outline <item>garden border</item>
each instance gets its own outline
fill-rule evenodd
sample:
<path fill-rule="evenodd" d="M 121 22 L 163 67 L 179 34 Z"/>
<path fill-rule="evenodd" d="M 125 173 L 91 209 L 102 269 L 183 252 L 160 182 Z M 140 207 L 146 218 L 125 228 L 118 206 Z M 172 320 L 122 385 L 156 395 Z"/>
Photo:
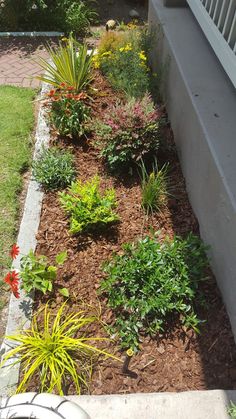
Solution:
<path fill-rule="evenodd" d="M 31 178 L 28 187 L 24 208 L 23 216 L 20 225 L 17 242 L 20 249 L 20 253 L 13 263 L 11 268 L 15 270 L 20 270 L 20 260 L 22 256 L 28 254 L 30 249 L 35 250 L 37 242 L 36 237 L 40 220 L 42 202 L 44 193 L 40 188 L 40 185 Z M 13 335 L 18 331 L 20 326 L 27 329 L 31 320 L 33 295 L 28 296 L 21 290 L 21 297 L 17 299 L 11 294 L 8 311 L 6 330 L 5 335 Z M 19 374 L 20 364 L 13 365 L 17 358 L 10 358 L 0 370 L 0 396 L 8 396 L 12 394 L 16 388 L 19 378 Z M 46 110 L 42 103 L 40 105 L 35 136 L 35 144 L 33 158 L 34 161 L 41 150 L 43 145 L 47 146 L 50 138 L 50 131 L 46 119 Z M 1 359 L 5 352 L 9 350 L 10 345 L 8 340 L 4 338 L 0 351 Z M 47 84 L 43 83 L 39 96 L 37 100 L 41 100 L 49 88 Z"/>
<path fill-rule="evenodd" d="M 45 31 L 40 32 L 34 31 L 27 31 L 25 32 L 0 32 L 0 37 L 40 37 L 56 37 L 63 36 L 64 34 L 64 32 L 59 32 L 55 31 L 49 32 L 51 31 Z"/>

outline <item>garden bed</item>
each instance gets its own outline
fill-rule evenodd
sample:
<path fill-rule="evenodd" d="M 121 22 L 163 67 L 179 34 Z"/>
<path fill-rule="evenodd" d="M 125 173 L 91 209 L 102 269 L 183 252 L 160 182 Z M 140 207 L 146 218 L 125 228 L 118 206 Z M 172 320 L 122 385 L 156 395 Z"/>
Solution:
<path fill-rule="evenodd" d="M 171 129 L 165 128 L 166 140 L 172 145 L 167 152 L 158 155 L 159 163 L 170 162 L 170 175 L 173 194 L 168 201 L 168 205 L 159 213 L 146 217 L 141 207 L 140 179 L 137 174 L 122 173 L 122 177 L 116 178 L 109 175 L 98 157 L 97 151 L 93 146 L 92 137 L 86 140 L 76 141 L 52 136 L 51 144 L 59 143 L 65 149 L 70 149 L 75 157 L 78 178 L 84 181 L 98 173 L 101 178 L 102 188 L 115 187 L 120 222 L 106 230 L 103 234 L 99 233 L 74 237 L 68 232 L 68 218 L 60 205 L 57 192 L 49 192 L 45 194 L 38 237 L 37 253 L 47 255 L 52 264 L 59 252 L 67 249 L 68 259 L 58 273 L 56 287 L 64 287 L 69 290 L 71 311 L 76 312 L 80 309 L 80 300 L 96 307 L 101 304 L 102 319 L 109 325 L 114 324 L 114 317 L 111 310 L 107 307 L 107 300 L 97 295 L 101 279 L 105 276 L 100 268 L 104 261 L 111 258 L 112 254 L 121 252 L 121 245 L 127 242 L 132 242 L 149 233 L 151 226 L 155 231 L 160 230 L 162 239 L 168 235 L 171 239 L 176 234 L 183 237 L 190 232 L 198 233 L 198 225 L 189 203 L 179 161 L 174 147 Z M 200 327 L 201 333 L 197 334 L 192 330 L 186 330 L 184 326 L 170 323 L 166 333 L 160 334 L 153 338 L 141 336 L 141 350 L 132 359 L 130 364 L 131 376 L 122 373 L 122 366 L 116 361 L 103 361 L 96 366 L 92 382 L 89 391 L 93 394 L 197 390 L 221 388 L 226 389 L 236 388 L 236 350 L 228 318 L 213 275 L 209 268 L 207 274 L 208 278 L 200 287 L 206 298 L 205 307 L 196 307 L 198 317 L 207 321 Z M 94 117 L 98 115 L 118 97 L 100 75 L 96 77 L 95 86 L 104 92 L 101 98 L 97 99 L 94 108 Z M 56 291 L 49 296 L 53 300 L 50 304 L 51 308 L 56 311 L 65 299 Z M 125 354 L 121 351 L 118 341 L 107 344 L 106 349 L 124 358 Z M 35 310 L 48 301 L 48 296 L 42 297 L 42 293 L 36 293 Z M 98 335 L 102 333 L 100 325 L 93 335 Z M 29 390 L 37 390 L 37 385 L 32 385 Z M 74 393 L 72 385 L 68 393 Z"/>
<path fill-rule="evenodd" d="M 51 49 L 51 58 L 67 60 L 69 72 L 61 65 L 62 78 L 57 79 L 60 70 L 41 61 L 55 87 L 45 96 L 45 106 L 49 106 L 49 119 L 52 127 L 49 151 L 44 149 L 33 165 L 33 175 L 45 188 L 35 257 L 32 252 L 21 259 L 21 286 L 27 294 L 36 288 L 34 310 L 38 315 L 34 317 L 31 330 L 10 339 L 26 344 L 15 349 L 24 352 L 18 391 L 27 390 L 75 394 L 79 392 L 93 394 L 198 390 L 219 388 L 232 390 L 236 385 L 236 349 L 227 314 L 205 254 L 206 249 L 199 237 L 198 224 L 189 203 L 182 174 L 171 131 L 163 104 L 155 106 L 148 91 L 157 75 L 151 76 L 148 61 L 150 32 L 128 26 L 125 34 L 106 34 L 99 45 L 98 54 L 88 53 L 86 45 L 79 45 L 72 36 L 60 42 L 56 54 Z M 5 279 L 17 299 L 20 295 L 18 273 L 11 271 Z M 114 357 L 96 358 L 90 347 L 85 347 L 86 341 Z M 13 258 L 20 253 L 15 245 L 12 251 Z M 107 336 L 112 335 L 105 343 L 99 339 Z M 44 307 L 51 317 L 41 314 Z M 96 190 L 98 178 L 100 183 L 100 192 Z M 104 269 L 104 263 L 112 260 L 110 264 Z"/>

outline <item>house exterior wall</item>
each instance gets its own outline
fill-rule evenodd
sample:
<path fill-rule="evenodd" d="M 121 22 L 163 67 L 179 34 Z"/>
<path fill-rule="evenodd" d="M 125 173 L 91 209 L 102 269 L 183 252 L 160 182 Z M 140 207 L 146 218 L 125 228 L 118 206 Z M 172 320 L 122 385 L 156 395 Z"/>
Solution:
<path fill-rule="evenodd" d="M 170 8 L 165 7 L 162 0 L 149 0 L 149 25 L 158 26 L 156 41 L 152 53 L 152 65 L 155 71 L 160 71 L 160 65 L 167 63 L 165 75 L 162 88 L 183 172 L 190 201 L 199 223 L 201 237 L 210 246 L 209 255 L 211 264 L 224 300 L 230 319 L 234 335 L 236 338 L 236 95 L 235 90 L 211 48 L 189 8 Z"/>

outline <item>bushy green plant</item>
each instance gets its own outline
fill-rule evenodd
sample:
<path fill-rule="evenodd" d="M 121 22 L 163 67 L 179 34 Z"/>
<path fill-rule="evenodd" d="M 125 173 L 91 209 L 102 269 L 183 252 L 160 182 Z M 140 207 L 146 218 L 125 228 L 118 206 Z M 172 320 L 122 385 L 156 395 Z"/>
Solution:
<path fill-rule="evenodd" d="M 75 171 L 73 159 L 73 156 L 70 152 L 61 150 L 55 147 L 48 149 L 44 148 L 37 159 L 33 162 L 32 167 L 32 171 L 34 179 L 42 185 L 45 189 L 50 190 L 58 189 L 63 188 L 67 186 L 74 180 L 75 176 Z"/>
<path fill-rule="evenodd" d="M 141 162 L 139 166 L 140 168 L 141 183 L 142 199 L 142 206 L 147 213 L 148 214 L 155 211 L 160 211 L 165 203 L 168 192 L 168 165 L 166 164 L 159 170 L 156 158 L 152 166 L 152 170 L 150 174 L 148 173 L 143 160 Z"/>
<path fill-rule="evenodd" d="M 104 117 L 103 121 L 97 121 L 94 127 L 97 136 L 101 141 L 101 153 L 105 160 L 109 168 L 113 171 L 117 171 L 122 170 L 123 166 L 128 166 L 139 161 L 143 156 L 152 151 L 157 151 L 159 144 L 159 114 L 156 109 L 150 96 L 147 93 L 143 98 L 137 100 L 133 98 L 129 100 L 126 104 L 119 102 L 114 106 L 109 108 Z"/>
<path fill-rule="evenodd" d="M 100 184 L 100 180 L 98 176 L 96 176 L 84 183 L 80 181 L 76 182 L 73 182 L 68 191 L 59 193 L 61 205 L 69 215 L 70 213 L 70 233 L 75 234 L 85 231 L 90 231 L 96 228 L 100 228 L 108 224 L 113 223 L 118 220 L 118 215 L 112 210 L 116 207 L 115 193 L 114 189 L 106 189 L 102 195 L 99 189 Z"/>
<path fill-rule="evenodd" d="M 73 88 L 62 87 L 56 90 L 51 90 L 48 95 L 50 97 L 49 101 L 51 105 L 50 112 L 50 120 L 61 136 L 62 135 L 71 136 L 72 138 L 84 135 L 88 129 L 87 123 L 89 119 L 90 111 L 89 107 L 86 105 L 85 100 L 87 99 L 87 95 L 82 92 L 78 94 L 75 92 Z"/>
<path fill-rule="evenodd" d="M 186 326 L 191 327 L 198 332 L 198 326 L 200 322 L 194 311 L 194 304 L 197 297 L 198 284 L 204 277 L 204 269 L 208 264 L 205 252 L 206 248 L 198 237 L 189 234 L 186 240 L 176 236 L 173 240 L 167 239 L 162 243 L 155 237 L 145 237 L 136 243 L 123 245 L 123 255 L 114 255 L 112 260 L 103 265 L 106 277 L 101 284 L 101 289 L 107 296 L 109 306 L 113 309 L 116 316 L 115 329 L 120 335 L 122 348 L 138 348 L 140 332 L 152 334 L 165 330 L 171 316 L 173 321 L 175 315 L 181 315 L 181 320 Z"/>
<path fill-rule="evenodd" d="M 149 73 L 147 51 L 145 51 L 144 47 L 148 43 L 143 41 L 143 32 L 139 30 L 130 30 L 127 35 L 119 33 L 112 35 L 104 35 L 98 49 L 98 53 L 94 58 L 94 64 L 96 68 L 100 68 L 102 72 L 106 75 L 113 86 L 114 87 L 123 91 L 130 97 L 140 98 L 150 89 L 150 77 Z"/>
<path fill-rule="evenodd" d="M 92 80 L 91 70 L 93 51 L 88 55 L 88 49 L 86 44 L 79 44 L 71 34 L 68 39 L 64 41 L 60 41 L 58 47 L 48 45 L 47 50 L 49 56 L 49 60 L 41 57 L 39 59 L 39 64 L 46 73 L 43 75 L 36 77 L 40 80 L 50 84 L 60 89 L 62 86 L 71 87 L 75 90 L 76 93 L 81 92 L 88 87 Z"/>
<path fill-rule="evenodd" d="M 58 266 L 63 265 L 67 257 L 67 252 L 62 252 L 57 255 L 55 259 L 55 265 L 50 265 L 47 257 L 43 255 L 37 256 L 34 255 L 33 251 L 30 251 L 28 255 L 22 257 L 21 262 L 20 269 L 21 267 L 20 275 L 22 282 L 22 287 L 28 294 L 35 289 L 40 291 L 44 294 L 52 291 L 53 287 L 53 283 L 56 278 Z M 62 289 L 62 294 L 67 296 L 65 289 Z"/>
<path fill-rule="evenodd" d="M 97 17 L 97 13 L 92 7 L 93 3 L 97 2 L 93 0 L 87 1 L 89 0 L 83 1 L 75 1 L 67 0 L 65 7 L 66 8 L 65 25 L 66 29 L 70 31 L 75 31 L 81 35 L 83 35 L 89 32 L 90 26 L 91 23 L 96 21 Z"/>
<path fill-rule="evenodd" d="M 97 14 L 93 7 L 96 1 L 90 0 L 76 0 L 1 0 L 0 15 L 0 21 L 2 29 L 8 30 L 59 30 L 68 32 L 71 31 L 75 31 L 80 35 L 84 35 L 89 31 L 91 23 L 95 21 Z"/>
<path fill-rule="evenodd" d="M 229 415 L 232 419 L 236 419 L 236 404 L 235 404 L 231 401 L 230 400 L 230 405 L 228 409 L 228 413 Z"/>
<path fill-rule="evenodd" d="M 17 358 L 17 363 L 21 363 L 22 378 L 18 386 L 17 393 L 25 392 L 33 379 L 38 378 L 39 392 L 56 392 L 61 395 L 65 394 L 65 386 L 73 382 L 77 394 L 80 394 L 81 388 L 88 387 L 91 376 L 94 359 L 95 356 L 111 357 L 119 361 L 119 359 L 104 350 L 100 349 L 96 346 L 95 342 L 108 340 L 93 335 L 94 325 L 99 322 L 99 317 L 95 315 L 88 315 L 88 310 L 82 309 L 75 313 L 70 313 L 67 308 L 66 303 L 63 303 L 55 316 L 48 308 L 48 305 L 45 306 L 44 312 L 40 311 L 34 315 L 30 329 L 21 331 L 17 334 L 6 337 L 17 346 L 5 354 L 1 366 L 10 358 Z M 43 313 L 43 323 L 41 319 Z"/>

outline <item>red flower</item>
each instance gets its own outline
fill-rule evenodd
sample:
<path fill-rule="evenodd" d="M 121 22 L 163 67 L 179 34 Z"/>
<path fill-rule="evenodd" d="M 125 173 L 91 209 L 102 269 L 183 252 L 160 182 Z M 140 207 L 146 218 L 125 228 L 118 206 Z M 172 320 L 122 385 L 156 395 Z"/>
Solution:
<path fill-rule="evenodd" d="M 5 276 L 6 277 L 2 280 L 8 284 L 9 284 L 11 288 L 18 287 L 19 279 L 18 273 L 14 270 L 10 272 Z"/>
<path fill-rule="evenodd" d="M 73 94 L 67 94 L 66 97 L 68 99 L 72 99 L 73 98 Z"/>
<path fill-rule="evenodd" d="M 10 255 L 12 259 L 15 259 L 19 254 L 19 247 L 15 244 L 14 243 L 10 252 Z"/>
<path fill-rule="evenodd" d="M 51 97 L 55 95 L 55 90 L 51 89 L 53 90 L 50 90 L 50 92 L 48 94 L 49 97 Z"/>
<path fill-rule="evenodd" d="M 16 298 L 19 298 L 20 296 L 18 289 L 19 287 L 19 278 L 18 273 L 14 270 L 7 274 L 3 280 L 5 282 L 9 285 L 10 285 L 11 289 L 11 290 Z"/>

